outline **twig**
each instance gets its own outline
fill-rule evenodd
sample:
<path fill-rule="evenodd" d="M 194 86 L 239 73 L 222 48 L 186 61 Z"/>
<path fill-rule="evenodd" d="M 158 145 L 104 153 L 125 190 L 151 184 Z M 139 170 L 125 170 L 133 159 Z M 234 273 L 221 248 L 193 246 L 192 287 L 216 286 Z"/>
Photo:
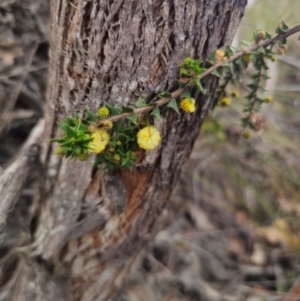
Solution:
<path fill-rule="evenodd" d="M 3 237 L 5 234 L 5 226 L 7 218 L 9 214 L 12 210 L 17 202 L 18 198 L 22 191 L 23 185 L 39 152 L 39 148 L 37 144 L 41 138 L 44 127 L 44 120 L 38 121 L 38 123 L 31 132 L 31 133 L 24 146 L 19 156 L 9 167 L 4 170 L 0 176 L 0 246 L 2 243 Z"/>
<path fill-rule="evenodd" d="M 236 53 L 226 60 L 216 64 L 209 68 L 200 75 L 198 77 L 200 80 L 209 75 L 214 71 L 225 64 L 235 61 L 246 53 L 257 50 L 261 47 L 265 47 L 275 42 L 286 38 L 300 31 L 300 24 L 299 24 L 287 30 L 284 34 L 279 34 L 273 37 L 251 46 L 243 50 Z M 131 112 L 113 116 L 100 121 L 105 121 L 109 120 L 113 122 L 130 116 L 134 114 L 139 114 L 148 112 L 153 110 L 154 106 L 147 106 L 135 109 Z M 156 107 L 159 107 L 167 103 L 172 99 L 177 97 L 183 94 L 186 88 L 181 88 L 171 93 L 171 97 L 162 98 L 156 102 Z"/>

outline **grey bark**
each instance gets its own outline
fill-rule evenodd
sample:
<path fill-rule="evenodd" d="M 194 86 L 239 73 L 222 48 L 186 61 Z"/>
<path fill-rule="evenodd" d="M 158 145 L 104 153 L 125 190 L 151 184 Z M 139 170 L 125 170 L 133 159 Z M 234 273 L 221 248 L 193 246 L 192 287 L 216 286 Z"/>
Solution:
<path fill-rule="evenodd" d="M 197 95 L 197 112 L 191 115 L 183 114 L 179 116 L 169 110 L 162 111 L 163 121 L 155 123 L 162 133 L 162 142 L 159 148 L 148 153 L 140 152 L 137 166 L 131 171 L 102 172 L 101 167 L 92 169 L 93 158 L 84 163 L 65 160 L 55 155 L 53 146 L 48 138 L 59 135 L 58 122 L 76 110 L 82 115 L 85 107 L 94 111 L 105 102 L 126 105 L 133 104 L 139 95 L 145 95 L 149 101 L 160 91 L 174 89 L 179 65 L 185 57 L 205 58 L 209 53 L 230 43 L 244 11 L 246 0 L 158 0 L 146 1 L 124 0 L 92 0 L 88 1 L 51 0 L 50 68 L 45 130 L 42 145 L 40 187 L 35 206 L 37 224 L 32 233 L 32 243 L 16 251 L 19 256 L 18 269 L 6 286 L 7 300 L 79 300 L 84 301 L 107 300 L 113 296 L 124 283 L 139 261 L 140 256 L 155 232 L 155 226 L 180 173 L 183 164 L 188 158 L 204 117 L 208 110 L 217 84 L 215 79 L 209 81 L 206 95 Z"/>

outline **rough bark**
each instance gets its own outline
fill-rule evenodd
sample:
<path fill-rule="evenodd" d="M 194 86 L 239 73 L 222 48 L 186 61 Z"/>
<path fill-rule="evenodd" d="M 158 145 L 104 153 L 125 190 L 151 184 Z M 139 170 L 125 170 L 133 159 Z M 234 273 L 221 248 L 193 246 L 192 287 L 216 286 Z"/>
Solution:
<path fill-rule="evenodd" d="M 208 85 L 206 95 L 197 95 L 197 113 L 191 115 L 183 114 L 179 116 L 169 110 L 163 111 L 163 121 L 156 124 L 162 134 L 162 142 L 159 148 L 148 153 L 140 152 L 138 162 L 132 172 L 125 170 L 104 173 L 100 167 L 92 169 L 92 159 L 84 163 L 65 160 L 55 155 L 53 146 L 48 138 L 59 135 L 58 122 L 76 110 L 82 115 L 85 107 L 95 110 L 105 102 L 126 105 L 131 104 L 143 93 L 149 101 L 160 91 L 174 89 L 179 64 L 186 57 L 204 58 L 215 49 L 230 44 L 246 4 L 246 0 L 156 0 L 148 1 L 126 0 L 73 0 L 51 0 L 51 43 L 49 81 L 46 120 L 41 162 L 43 171 L 40 177 L 40 189 L 36 201 L 36 212 L 31 244 L 19 251 L 22 255 L 17 268 L 18 277 L 11 282 L 13 293 L 10 300 L 70 300 L 75 301 L 108 300 L 126 280 L 138 261 L 139 256 L 155 232 L 155 226 L 179 175 L 182 166 L 189 155 L 200 128 L 201 123 L 210 105 L 216 82 L 212 79 Z"/>

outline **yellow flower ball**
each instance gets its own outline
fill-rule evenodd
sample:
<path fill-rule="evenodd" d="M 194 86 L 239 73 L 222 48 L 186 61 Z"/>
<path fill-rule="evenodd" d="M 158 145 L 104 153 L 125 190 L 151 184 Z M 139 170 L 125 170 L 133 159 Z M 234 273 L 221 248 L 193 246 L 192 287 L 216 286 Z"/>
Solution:
<path fill-rule="evenodd" d="M 226 59 L 224 51 L 220 49 L 218 49 L 217 51 L 216 49 L 215 55 L 215 59 L 216 63 L 219 63 L 225 60 Z"/>
<path fill-rule="evenodd" d="M 236 91 L 232 91 L 231 93 L 231 97 L 234 98 L 238 97 L 239 95 L 240 94 Z"/>
<path fill-rule="evenodd" d="M 140 148 L 147 150 L 151 150 L 155 148 L 159 145 L 161 138 L 160 133 L 156 127 L 152 126 L 147 126 L 143 128 L 137 133 L 137 142 Z"/>
<path fill-rule="evenodd" d="M 257 34 L 257 41 L 264 40 L 266 37 L 266 32 L 264 31 L 259 31 Z"/>
<path fill-rule="evenodd" d="M 244 130 L 243 137 L 243 138 L 247 140 L 247 139 L 251 138 L 251 134 L 247 129 L 245 132 Z"/>
<path fill-rule="evenodd" d="M 284 55 L 285 54 L 285 50 L 281 48 L 277 49 L 277 54 L 280 55 Z"/>
<path fill-rule="evenodd" d="M 180 106 L 182 110 L 186 112 L 191 113 L 195 112 L 195 99 L 191 99 L 185 98 L 180 102 Z"/>
<path fill-rule="evenodd" d="M 289 47 L 285 44 L 282 44 L 284 45 L 281 45 L 281 47 L 285 52 L 288 48 Z"/>
<path fill-rule="evenodd" d="M 105 118 L 109 116 L 109 112 L 108 108 L 104 107 L 102 107 L 98 109 L 98 116 L 101 118 Z"/>
<path fill-rule="evenodd" d="M 276 62 L 277 61 L 277 57 L 276 56 L 272 56 L 271 59 L 272 62 Z"/>
<path fill-rule="evenodd" d="M 114 161 L 118 163 L 119 162 L 121 161 L 121 156 L 118 154 L 114 154 L 113 159 Z"/>
<path fill-rule="evenodd" d="M 89 143 L 89 152 L 94 153 L 99 153 L 103 151 L 108 143 L 110 139 L 110 135 L 103 129 L 99 129 L 93 133 L 91 137 L 94 139 Z"/>
<path fill-rule="evenodd" d="M 220 99 L 218 104 L 220 104 L 218 105 L 222 107 L 226 107 L 230 106 L 231 102 L 231 99 L 227 97 L 224 97 Z"/>
<path fill-rule="evenodd" d="M 269 103 L 272 102 L 272 97 L 271 96 L 267 96 L 263 99 L 265 103 Z"/>
<path fill-rule="evenodd" d="M 243 54 L 242 58 L 245 63 L 248 63 L 252 61 L 252 57 L 251 54 L 247 53 L 246 53 L 244 54 Z"/>

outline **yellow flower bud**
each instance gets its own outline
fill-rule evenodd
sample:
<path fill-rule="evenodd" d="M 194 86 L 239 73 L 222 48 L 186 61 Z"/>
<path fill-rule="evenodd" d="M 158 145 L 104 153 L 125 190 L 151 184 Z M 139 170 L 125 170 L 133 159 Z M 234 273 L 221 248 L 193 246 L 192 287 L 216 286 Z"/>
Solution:
<path fill-rule="evenodd" d="M 266 32 L 264 31 L 260 31 L 257 33 L 257 37 L 256 41 L 259 42 L 260 40 L 264 40 L 266 37 Z"/>
<path fill-rule="evenodd" d="M 244 130 L 243 137 L 245 139 L 249 139 L 251 137 L 251 133 L 247 130 L 245 132 Z"/>
<path fill-rule="evenodd" d="M 121 160 L 121 156 L 118 154 L 114 154 L 113 159 L 115 162 L 119 163 Z"/>
<path fill-rule="evenodd" d="M 101 118 L 105 118 L 109 116 L 109 112 L 108 108 L 104 107 L 102 107 L 98 109 L 98 116 Z"/>
<path fill-rule="evenodd" d="M 84 153 L 77 156 L 77 158 L 81 161 L 86 161 L 87 160 L 89 156 L 88 153 Z"/>
<path fill-rule="evenodd" d="M 285 44 L 282 44 L 284 45 L 281 45 L 281 47 L 285 52 L 288 48 L 289 47 Z"/>
<path fill-rule="evenodd" d="M 247 53 L 246 53 L 244 54 L 243 54 L 242 58 L 245 63 L 248 63 L 252 61 L 252 57 L 251 54 Z"/>
<path fill-rule="evenodd" d="M 231 97 L 234 98 L 238 97 L 239 95 L 238 91 L 232 91 L 231 93 Z"/>
<path fill-rule="evenodd" d="M 230 106 L 231 102 L 231 99 L 227 97 L 224 97 L 220 99 L 218 103 L 219 105 L 219 106 L 223 107 L 227 107 Z"/>
<path fill-rule="evenodd" d="M 217 51 L 216 49 L 215 55 L 215 59 L 216 63 L 219 63 L 225 60 L 226 60 L 225 54 L 223 50 L 219 49 Z"/>
<path fill-rule="evenodd" d="M 271 96 L 267 96 L 262 100 L 266 103 L 268 103 L 272 102 L 272 97 Z"/>
<path fill-rule="evenodd" d="M 180 103 L 180 106 L 182 110 L 186 112 L 191 113 L 195 112 L 195 99 L 184 98 Z"/>
<path fill-rule="evenodd" d="M 281 48 L 277 49 L 277 54 L 280 55 L 284 55 L 285 54 L 285 50 Z"/>

